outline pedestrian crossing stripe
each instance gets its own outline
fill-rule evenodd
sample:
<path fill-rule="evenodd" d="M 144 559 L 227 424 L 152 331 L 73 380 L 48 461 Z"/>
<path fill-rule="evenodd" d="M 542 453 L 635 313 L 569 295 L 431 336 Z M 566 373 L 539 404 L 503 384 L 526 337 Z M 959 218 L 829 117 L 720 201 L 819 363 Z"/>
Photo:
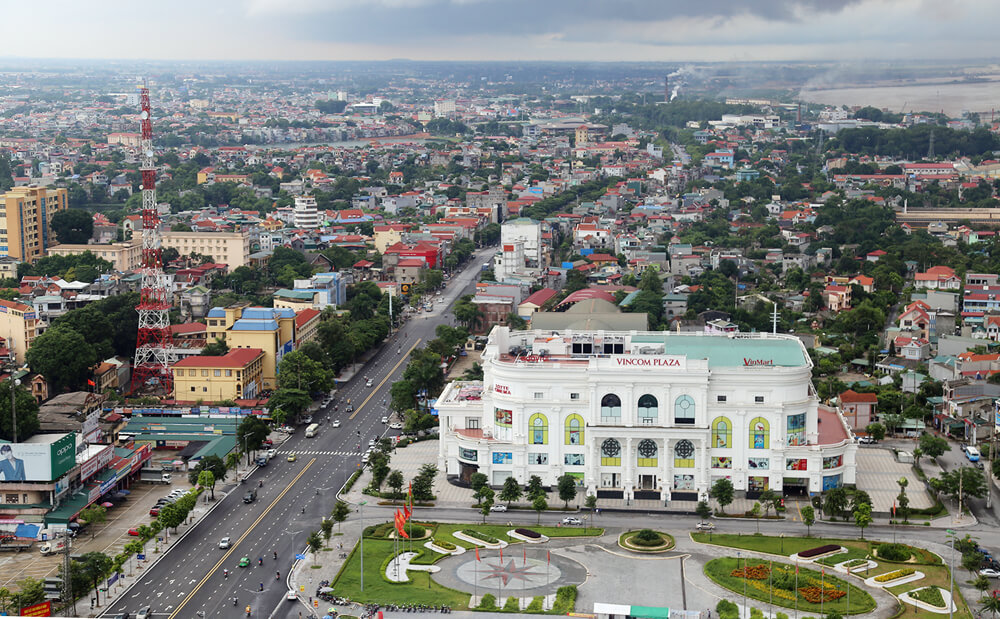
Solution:
<path fill-rule="evenodd" d="M 275 452 L 279 455 L 286 455 L 290 454 L 299 455 L 323 455 L 346 456 L 356 456 L 361 455 L 361 452 L 349 451 L 324 451 L 320 450 L 292 451 L 283 451 Z"/>

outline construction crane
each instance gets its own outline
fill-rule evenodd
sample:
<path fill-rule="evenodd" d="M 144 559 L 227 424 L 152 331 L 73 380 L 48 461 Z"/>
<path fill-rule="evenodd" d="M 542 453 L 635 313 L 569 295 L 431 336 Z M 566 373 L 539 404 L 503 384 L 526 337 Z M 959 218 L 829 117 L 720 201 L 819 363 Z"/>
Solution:
<path fill-rule="evenodd" d="M 169 394 L 172 386 L 172 375 L 169 368 L 172 360 L 169 314 L 171 299 L 168 282 L 163 272 L 162 255 L 162 242 L 155 194 L 156 176 L 152 138 L 151 108 L 148 88 L 144 84 L 140 90 L 140 125 L 141 131 L 140 150 L 142 243 L 141 248 L 141 286 L 140 299 L 136 308 L 139 315 L 136 352 L 134 357 L 132 391 L 158 392 Z"/>

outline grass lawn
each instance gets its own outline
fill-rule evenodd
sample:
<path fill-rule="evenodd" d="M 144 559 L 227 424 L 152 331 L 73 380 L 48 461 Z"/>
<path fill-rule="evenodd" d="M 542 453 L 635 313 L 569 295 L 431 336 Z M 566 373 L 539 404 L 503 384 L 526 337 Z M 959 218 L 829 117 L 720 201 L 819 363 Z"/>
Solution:
<path fill-rule="evenodd" d="M 708 532 L 697 532 L 691 534 L 692 538 L 696 542 L 749 550 L 764 553 L 786 556 L 828 544 L 836 544 L 847 548 L 868 549 L 867 542 L 856 540 L 818 538 L 768 536 L 707 533 Z M 834 557 L 846 557 L 846 553 L 840 553 Z M 845 558 L 835 561 L 848 560 Z"/>
<path fill-rule="evenodd" d="M 752 567 L 758 565 L 773 566 L 776 572 L 780 568 L 793 575 L 796 567 L 792 564 L 755 559 L 745 562 L 734 557 L 712 559 L 704 566 L 704 572 L 712 581 L 729 590 L 741 595 L 746 592 L 747 597 L 766 603 L 770 602 L 777 606 L 788 608 L 796 608 L 796 598 L 799 612 L 826 613 L 837 612 L 841 614 L 862 614 L 870 612 L 876 608 L 875 600 L 862 589 L 839 578 L 831 576 L 822 577 L 820 572 L 799 567 L 798 586 L 800 590 L 804 587 L 824 584 L 828 590 L 834 587 L 845 592 L 850 588 L 850 606 L 848 606 L 848 595 L 821 604 L 807 601 L 801 593 L 794 593 L 790 590 L 774 588 L 781 594 L 772 596 L 768 591 L 768 580 L 749 580 L 732 575 L 732 572 L 747 563 Z"/>
<path fill-rule="evenodd" d="M 347 597 L 355 601 L 385 603 L 389 602 L 440 605 L 449 605 L 456 609 L 466 609 L 470 598 L 469 594 L 445 587 L 433 581 L 426 572 L 407 572 L 412 582 L 406 583 L 391 583 L 385 579 L 383 564 L 393 553 L 393 541 L 367 539 L 365 543 L 364 578 L 364 592 L 360 586 L 361 561 L 359 548 L 355 548 L 334 584 L 335 595 Z M 414 551 L 422 553 L 414 563 L 432 563 L 443 556 L 429 551 L 421 545 L 414 545 Z"/>
<path fill-rule="evenodd" d="M 444 540 L 466 548 L 472 548 L 474 545 L 454 537 L 452 533 L 461 531 L 465 529 L 473 529 L 509 543 L 524 543 L 518 540 L 507 536 L 507 532 L 518 527 L 514 526 L 489 524 L 485 525 L 477 524 L 442 524 L 432 525 L 428 523 L 427 526 L 435 526 L 434 537 Z M 542 527 L 529 526 L 521 528 L 526 528 L 551 538 L 558 537 L 581 537 L 585 535 L 583 527 Z M 588 527 L 586 531 L 586 536 L 598 536 L 603 534 L 604 528 Z"/>
<path fill-rule="evenodd" d="M 886 589 L 897 596 L 904 592 L 922 588 L 932 585 L 936 585 L 947 591 L 950 585 L 948 568 L 943 566 L 920 566 L 915 568 L 924 573 L 925 577 L 921 580 Z M 910 604 L 900 603 L 904 608 L 904 612 L 896 617 L 906 619 L 941 619 L 944 615 L 922 610 Z M 972 617 L 970 611 L 963 597 L 960 592 L 958 583 L 964 574 L 956 574 L 955 601 L 956 606 L 955 617 Z"/>
<path fill-rule="evenodd" d="M 866 548 L 862 548 L 848 547 L 847 553 L 840 553 L 819 559 L 814 563 L 819 563 L 831 567 L 843 562 L 855 559 L 864 559 L 870 555 L 870 551 Z"/>

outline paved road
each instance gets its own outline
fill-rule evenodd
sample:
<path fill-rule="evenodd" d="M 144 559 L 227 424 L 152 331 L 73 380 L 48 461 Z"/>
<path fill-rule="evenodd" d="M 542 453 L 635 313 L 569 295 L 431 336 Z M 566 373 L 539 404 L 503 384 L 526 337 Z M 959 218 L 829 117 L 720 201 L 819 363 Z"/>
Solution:
<path fill-rule="evenodd" d="M 279 447 L 280 454 L 268 466 L 254 470 L 244 485 L 227 494 L 212 511 L 130 589 L 106 611 L 106 615 L 127 611 L 134 613 L 149 604 L 155 617 L 195 617 L 200 610 L 208 617 L 243 617 L 248 604 L 254 617 L 298 616 L 299 606 L 285 601 L 287 574 L 297 553 L 303 551 L 307 534 L 318 529 L 320 519 L 331 512 L 339 489 L 349 474 L 360 466 L 360 457 L 369 440 L 388 432 L 381 419 L 386 413 L 381 401 L 389 401 L 392 382 L 401 378 L 408 352 L 434 338 L 436 325 L 449 322 L 447 311 L 455 300 L 471 288 L 485 256 L 493 252 L 489 249 L 477 253 L 463 272 L 452 278 L 433 311 L 416 314 L 340 388 L 336 399 L 341 402 L 351 399 L 355 412 L 322 410 L 313 417 L 322 422 L 328 414 L 342 423 L 338 429 L 324 422 L 316 438 L 305 438 L 301 430 Z M 243 496 L 250 487 L 259 490 L 257 500 L 245 505 Z M 230 536 L 233 546 L 225 551 L 218 548 L 220 538 Z M 245 556 L 251 560 L 251 567 L 238 568 L 239 559 Z M 290 451 L 297 455 L 295 463 L 286 461 Z M 372 387 L 366 387 L 366 377 L 372 379 Z M 263 566 L 257 566 L 257 558 L 263 558 Z"/>

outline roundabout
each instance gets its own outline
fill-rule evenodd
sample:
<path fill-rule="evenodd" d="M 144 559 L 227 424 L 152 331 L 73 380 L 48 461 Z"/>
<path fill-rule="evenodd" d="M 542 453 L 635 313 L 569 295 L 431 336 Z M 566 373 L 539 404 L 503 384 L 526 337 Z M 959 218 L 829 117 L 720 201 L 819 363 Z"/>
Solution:
<path fill-rule="evenodd" d="M 560 586 L 581 584 L 586 580 L 587 570 L 581 563 L 548 552 L 535 550 L 531 552 L 512 551 L 505 557 L 493 552 L 477 561 L 474 553 L 468 552 L 460 556 L 447 557 L 436 563 L 442 569 L 431 577 L 444 586 L 474 594 L 492 593 L 498 598 L 511 596 L 522 597 L 546 596 L 555 593 Z"/>

